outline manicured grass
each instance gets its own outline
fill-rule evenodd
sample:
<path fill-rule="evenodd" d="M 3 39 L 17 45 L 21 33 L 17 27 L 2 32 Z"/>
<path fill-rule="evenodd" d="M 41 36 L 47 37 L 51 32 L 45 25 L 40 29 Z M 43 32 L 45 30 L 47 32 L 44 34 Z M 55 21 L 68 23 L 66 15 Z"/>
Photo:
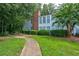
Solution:
<path fill-rule="evenodd" d="M 8 39 L 7 39 L 0 41 L 0 56 L 15 56 L 20 55 L 21 52 L 24 46 L 25 39 L 20 39 L 22 38 L 18 39 L 20 38 L 10 38 Z"/>
<path fill-rule="evenodd" d="M 34 39 L 36 39 L 40 46 L 42 53 L 42 55 L 47 56 L 79 56 L 79 43 L 77 42 L 70 41 L 60 38 L 53 37 L 49 36 L 33 36 Z"/>

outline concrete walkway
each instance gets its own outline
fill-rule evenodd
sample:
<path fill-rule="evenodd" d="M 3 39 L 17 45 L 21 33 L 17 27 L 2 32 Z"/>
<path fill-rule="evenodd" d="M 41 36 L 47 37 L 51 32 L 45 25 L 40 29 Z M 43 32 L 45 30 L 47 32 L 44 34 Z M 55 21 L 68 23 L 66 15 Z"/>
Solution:
<path fill-rule="evenodd" d="M 42 56 L 40 48 L 38 43 L 34 40 L 30 38 L 28 39 L 27 39 L 24 47 L 20 56 Z"/>
<path fill-rule="evenodd" d="M 26 39 L 26 41 L 23 49 L 22 50 L 20 57 L 21 56 L 42 56 L 41 52 L 40 47 L 37 41 L 32 39 L 31 35 L 17 35 L 15 36 L 11 36 L 17 38 L 22 38 Z M 0 37 L 1 39 L 4 38 L 8 38 L 6 37 Z"/>

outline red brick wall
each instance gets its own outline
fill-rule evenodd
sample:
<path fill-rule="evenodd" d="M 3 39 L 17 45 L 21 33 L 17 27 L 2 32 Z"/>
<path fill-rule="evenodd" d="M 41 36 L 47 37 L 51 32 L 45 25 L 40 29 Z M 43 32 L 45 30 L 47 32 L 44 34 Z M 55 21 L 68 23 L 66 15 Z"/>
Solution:
<path fill-rule="evenodd" d="M 33 25 L 33 30 L 38 30 L 38 21 L 39 11 L 36 11 L 34 15 L 32 23 Z"/>

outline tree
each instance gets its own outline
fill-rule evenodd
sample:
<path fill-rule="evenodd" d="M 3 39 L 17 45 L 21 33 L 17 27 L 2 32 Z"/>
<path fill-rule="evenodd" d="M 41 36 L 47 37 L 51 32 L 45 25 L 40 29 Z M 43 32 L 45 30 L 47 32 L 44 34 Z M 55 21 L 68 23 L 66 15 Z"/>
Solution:
<path fill-rule="evenodd" d="M 68 35 L 71 36 L 72 34 L 72 30 L 75 28 L 73 27 L 79 23 L 79 4 L 75 3 L 67 3 L 65 4 L 61 4 L 54 15 L 57 19 L 55 22 L 55 23 L 59 23 L 60 25 L 65 26 L 67 27 Z"/>
<path fill-rule="evenodd" d="M 48 6 L 49 14 L 52 14 L 52 16 L 55 10 L 55 5 L 51 3 L 49 3 Z"/>
<path fill-rule="evenodd" d="M 55 5 L 51 3 L 48 4 L 44 4 L 43 7 L 42 9 L 41 7 L 41 15 L 48 15 L 51 14 L 52 16 L 55 10 Z"/>
<path fill-rule="evenodd" d="M 48 5 L 46 4 L 44 4 L 42 9 L 41 10 L 41 15 L 48 15 L 49 14 Z"/>
<path fill-rule="evenodd" d="M 10 4 L 6 3 L 4 4 L 0 4 L 0 33 L 5 34 L 6 32 L 10 32 L 9 33 L 18 31 L 22 30 L 23 25 L 25 20 L 28 20 L 32 18 L 33 14 L 35 9 L 34 9 L 36 6 L 36 4 L 27 4 L 29 3 L 25 4 L 12 4 L 14 3 Z"/>

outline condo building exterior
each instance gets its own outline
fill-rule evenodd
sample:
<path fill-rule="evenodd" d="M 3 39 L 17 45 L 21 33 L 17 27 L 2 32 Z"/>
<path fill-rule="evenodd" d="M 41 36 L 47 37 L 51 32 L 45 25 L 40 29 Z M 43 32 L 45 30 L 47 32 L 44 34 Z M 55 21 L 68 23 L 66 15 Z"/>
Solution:
<path fill-rule="evenodd" d="M 55 23 L 55 18 L 51 15 L 46 15 L 42 16 L 40 15 L 40 11 L 36 11 L 32 20 L 30 20 L 27 22 L 25 22 L 23 29 L 24 30 L 61 30 L 59 29 L 67 30 L 66 25 L 65 27 L 59 26 L 61 25 L 55 24 L 53 26 L 54 21 Z M 79 26 L 76 25 L 73 30 L 72 33 L 72 34 L 76 35 L 74 34 L 79 33 Z"/>

